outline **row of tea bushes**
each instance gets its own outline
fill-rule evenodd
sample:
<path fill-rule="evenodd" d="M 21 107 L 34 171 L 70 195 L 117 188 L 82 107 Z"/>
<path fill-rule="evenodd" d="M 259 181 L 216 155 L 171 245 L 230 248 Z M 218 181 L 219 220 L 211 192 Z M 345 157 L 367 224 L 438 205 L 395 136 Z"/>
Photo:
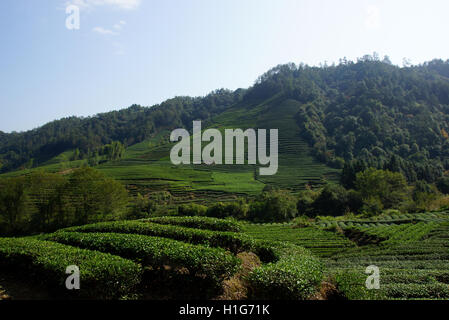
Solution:
<path fill-rule="evenodd" d="M 189 275 L 194 276 L 206 277 L 217 284 L 236 273 L 240 266 L 240 260 L 235 256 L 220 248 L 211 248 L 199 245 L 195 245 L 170 239 L 132 234 L 106 233 L 88 233 L 66 232 L 57 232 L 44 237 L 48 240 L 92 250 L 97 250 L 103 252 L 107 252 L 140 262 L 146 266 L 150 266 L 154 269 L 161 269 L 167 266 L 173 269 L 185 268 L 189 271 Z"/>
<path fill-rule="evenodd" d="M 236 254 L 245 251 L 252 251 L 258 255 L 265 262 L 276 260 L 277 256 L 270 246 L 265 245 L 263 241 L 258 241 L 247 235 L 231 232 L 227 232 L 204 230 L 183 227 L 172 225 L 162 225 L 154 223 L 138 221 L 118 221 L 114 222 L 104 222 L 88 225 L 63 229 L 63 231 L 70 232 L 81 232 L 88 233 L 92 232 L 134 234 L 168 238 L 195 244 L 207 245 L 213 247 L 219 247 L 227 249 Z"/>
<path fill-rule="evenodd" d="M 273 244 L 273 246 L 278 253 L 280 257 L 278 261 L 262 265 L 251 272 L 247 279 L 250 284 L 252 298 L 268 300 L 277 299 L 288 300 L 307 299 L 316 292 L 323 278 L 323 273 L 324 267 L 320 260 L 314 256 L 306 249 L 295 245 L 279 244 Z"/>
<path fill-rule="evenodd" d="M 141 282 L 142 270 L 139 264 L 123 258 L 109 254 L 77 248 L 57 243 L 28 238 L 0 238 L 0 267 L 12 270 L 20 270 L 41 283 L 59 292 L 69 293 L 65 286 L 65 282 L 67 277 L 66 268 L 72 265 L 78 266 L 80 271 L 81 289 L 69 292 L 77 297 L 84 298 L 109 299 L 118 298 L 132 291 Z"/>
<path fill-rule="evenodd" d="M 176 225 L 190 228 L 205 229 L 205 230 L 220 231 L 241 232 L 242 229 L 241 224 L 234 220 L 227 220 L 209 217 L 189 216 L 183 216 L 179 217 L 175 216 L 168 216 L 164 217 L 158 217 L 141 220 L 167 225 Z"/>

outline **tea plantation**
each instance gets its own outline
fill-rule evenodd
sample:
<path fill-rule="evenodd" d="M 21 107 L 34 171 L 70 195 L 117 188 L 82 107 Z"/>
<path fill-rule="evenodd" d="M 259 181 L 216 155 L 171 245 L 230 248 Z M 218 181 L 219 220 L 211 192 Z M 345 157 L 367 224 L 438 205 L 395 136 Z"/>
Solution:
<path fill-rule="evenodd" d="M 289 299 L 304 299 L 310 297 L 319 287 L 323 274 L 323 263 L 307 250 L 299 246 L 258 240 L 241 232 L 241 225 L 234 221 L 193 217 L 167 217 L 147 220 L 105 222 L 60 230 L 54 233 L 24 238 L 0 238 L 0 270 L 21 277 L 26 276 L 28 281 L 42 285 L 56 297 L 92 299 L 163 299 L 172 298 L 193 299 L 204 298 L 211 299 L 223 295 L 223 282 L 230 281 L 242 283 L 247 289 L 247 298 L 266 298 L 272 295 Z M 66 291 L 65 282 L 67 277 L 66 268 L 74 264 L 80 268 L 81 290 Z M 243 273 L 241 252 L 254 252 L 262 262 L 254 264 Z"/>
<path fill-rule="evenodd" d="M 246 289 L 243 299 L 449 299 L 449 212 L 385 215 L 369 219 L 345 217 L 319 217 L 311 226 L 299 227 L 293 223 L 277 224 L 258 224 L 202 217 L 160 217 L 129 221 L 104 222 L 59 230 L 54 233 L 22 238 L 0 238 L 0 267 L 2 271 L 25 277 L 30 283 L 41 284 L 53 297 L 75 299 L 225 299 L 233 294 L 226 291 L 227 283 L 237 283 Z M 65 289 L 66 269 L 70 264 L 80 267 L 82 290 L 70 291 Z M 368 275 L 364 272 L 368 266 L 378 266 L 380 278 L 380 289 L 369 290 L 364 286 Z M 259 262 L 249 264 L 241 253 L 255 253 Z"/>

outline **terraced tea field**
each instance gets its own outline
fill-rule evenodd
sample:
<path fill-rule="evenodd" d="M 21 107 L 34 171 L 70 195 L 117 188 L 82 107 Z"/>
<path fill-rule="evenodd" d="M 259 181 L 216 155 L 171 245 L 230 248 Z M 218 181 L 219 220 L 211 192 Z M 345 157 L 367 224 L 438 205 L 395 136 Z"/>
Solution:
<path fill-rule="evenodd" d="M 241 231 L 241 226 L 238 222 L 209 218 L 168 217 L 143 220 L 106 222 L 59 230 L 55 233 L 23 238 L 0 238 L 0 271 L 15 275 L 22 280 L 27 279 L 32 286 L 41 285 L 50 297 L 100 299 L 210 299 L 261 298 L 275 296 L 291 299 L 305 299 L 314 294 L 319 287 L 323 274 L 322 263 L 307 250 L 298 246 L 257 240 Z M 69 291 L 65 289 L 66 268 L 73 265 L 79 266 L 82 290 Z M 239 286 L 238 296 L 225 284 L 229 281 Z M 14 290 L 10 291 L 8 284 L 0 283 L 5 293 L 14 297 Z"/>
<path fill-rule="evenodd" d="M 310 299 L 323 298 L 323 288 L 333 287 L 330 298 L 363 299 L 449 299 L 449 221 L 447 212 L 384 216 L 371 219 L 320 218 L 313 226 L 298 228 L 293 223 L 277 224 L 256 224 L 202 217 L 161 217 L 131 221 L 104 222 L 59 230 L 55 233 L 23 238 L 0 238 L 0 269 L 28 279 L 31 287 L 44 284 L 45 290 L 38 295 L 67 298 L 146 299 L 176 298 L 181 299 L 201 298 L 210 299 Z M 68 265 L 76 265 L 80 267 L 83 290 L 78 293 L 64 291 L 65 269 Z M 374 265 L 380 269 L 380 290 L 365 289 L 365 268 Z M 1 283 L 3 293 L 15 295 L 7 290 L 12 281 Z M 229 290 L 238 283 L 239 295 Z"/>
<path fill-rule="evenodd" d="M 342 235 L 312 227 L 304 228 L 294 228 L 292 224 L 285 223 L 287 224 L 245 224 L 244 229 L 246 233 L 257 239 L 273 241 L 279 241 L 286 242 L 305 247 L 318 256 L 325 257 L 344 250 L 348 248 L 355 247 L 355 243 L 351 241 Z"/>
<path fill-rule="evenodd" d="M 383 216 L 371 219 L 347 219 L 341 218 L 318 221 L 315 227 L 295 228 L 290 224 L 278 225 L 246 225 L 245 229 L 247 233 L 259 238 L 265 238 L 274 241 L 286 241 L 304 246 L 322 258 L 326 265 L 328 277 L 332 278 L 336 275 L 343 274 L 355 275 L 351 283 L 347 284 L 344 290 L 348 291 L 345 295 L 354 299 L 365 299 L 366 295 L 358 295 L 351 292 L 355 288 L 363 288 L 366 277 L 365 269 L 372 264 L 380 268 L 380 290 L 376 290 L 375 295 L 376 299 L 449 299 L 449 217 L 448 212 L 429 213 Z"/>
<path fill-rule="evenodd" d="M 176 204 L 192 202 L 211 203 L 231 201 L 238 197 L 252 197 L 260 193 L 267 184 L 296 192 L 304 188 L 306 184 L 321 185 L 325 180 L 336 181 L 339 177 L 339 170 L 331 168 L 313 158 L 309 145 L 299 136 L 299 128 L 296 123 L 295 116 L 301 106 L 298 102 L 291 100 L 280 100 L 275 97 L 261 104 L 237 105 L 216 116 L 211 122 L 203 124 L 203 130 L 210 128 L 218 128 L 221 132 L 226 128 L 279 129 L 279 166 L 277 174 L 273 176 L 261 176 L 256 174 L 256 165 L 190 165 L 174 166 L 168 157 L 173 144 L 169 142 L 170 130 L 161 131 L 153 138 L 127 147 L 123 158 L 117 161 L 106 161 L 95 168 L 126 185 L 131 194 L 146 194 L 167 190 Z M 88 160 L 69 161 L 73 153 L 68 151 L 40 165 L 36 168 L 11 172 L 0 176 L 1 177 L 22 175 L 37 170 L 43 170 L 51 172 L 69 172 L 71 168 L 82 166 Z"/>

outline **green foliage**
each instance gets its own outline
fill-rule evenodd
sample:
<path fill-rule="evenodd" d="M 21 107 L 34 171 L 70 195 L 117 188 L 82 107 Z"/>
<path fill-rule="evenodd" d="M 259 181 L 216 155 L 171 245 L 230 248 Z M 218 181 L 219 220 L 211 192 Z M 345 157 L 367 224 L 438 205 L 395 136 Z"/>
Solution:
<path fill-rule="evenodd" d="M 23 225 L 28 223 L 29 219 L 26 210 L 28 200 L 28 196 L 25 189 L 25 178 L 8 178 L 10 179 L 1 180 L 0 183 L 1 188 L 0 191 L 0 232 L 3 234 L 14 234 L 21 231 Z"/>
<path fill-rule="evenodd" d="M 301 228 L 312 227 L 314 223 L 311 219 L 305 216 L 299 216 L 292 221 L 293 226 L 297 228 Z"/>
<path fill-rule="evenodd" d="M 231 217 L 238 219 L 242 219 L 247 218 L 249 207 L 246 203 L 246 201 L 242 199 L 241 200 L 228 203 L 224 203 L 220 202 L 213 205 L 207 209 L 206 215 L 210 217 L 220 218 L 224 218 Z"/>
<path fill-rule="evenodd" d="M 110 144 L 108 144 L 100 148 L 100 150 L 99 154 L 102 155 L 106 155 L 107 160 L 114 161 L 121 159 L 124 155 L 125 151 L 125 146 L 119 141 L 114 141 Z"/>
<path fill-rule="evenodd" d="M 328 215 L 339 216 L 347 214 L 351 212 L 358 212 L 363 204 L 359 193 L 354 190 L 347 190 L 343 187 L 339 185 L 326 184 L 322 189 L 314 191 L 310 190 L 306 190 L 299 193 L 299 199 L 297 203 L 298 213 L 304 215 L 311 217 L 315 217 L 321 215 Z"/>
<path fill-rule="evenodd" d="M 0 266 L 13 270 L 18 269 L 27 274 L 33 279 L 62 293 L 68 293 L 64 283 L 67 277 L 66 270 L 68 266 L 75 265 L 79 267 L 82 290 L 76 290 L 71 294 L 86 298 L 105 299 L 118 298 L 132 291 L 141 281 L 142 270 L 139 265 L 130 261 L 110 254 L 80 249 L 51 242 L 32 239 L 20 239 L 0 238 Z"/>
<path fill-rule="evenodd" d="M 225 232 L 204 230 L 188 228 L 174 225 L 163 225 L 150 222 L 140 221 L 118 221 L 114 222 L 102 222 L 94 224 L 64 229 L 64 231 L 77 232 L 98 232 L 117 233 L 136 234 L 159 237 L 164 237 L 195 244 L 201 244 L 216 247 L 220 247 L 225 248 L 235 253 L 248 250 L 252 250 L 255 245 L 254 240 L 246 235 L 232 232 Z"/>
<path fill-rule="evenodd" d="M 126 218 L 131 220 L 136 219 L 148 218 L 156 209 L 157 208 L 157 204 L 153 201 L 152 201 L 148 198 L 143 196 L 139 193 L 138 193 L 133 202 L 130 211 L 127 213 Z"/>
<path fill-rule="evenodd" d="M 297 210 L 299 215 L 303 215 L 311 217 L 315 215 L 313 204 L 318 196 L 319 196 L 319 192 L 309 189 L 302 191 L 299 192 L 299 195 L 297 205 Z"/>
<path fill-rule="evenodd" d="M 176 225 L 191 228 L 203 229 L 208 230 L 217 231 L 221 231 L 240 232 L 242 228 L 240 223 L 234 220 L 227 220 L 208 217 L 187 216 L 183 217 L 160 217 L 152 218 L 148 219 L 148 221 L 159 224 Z"/>
<path fill-rule="evenodd" d="M 94 221 L 99 221 L 121 214 L 128 201 L 126 189 L 118 182 L 112 179 L 106 177 L 100 172 L 94 169 L 86 167 L 74 171 L 69 178 L 69 188 L 75 212 L 75 216 L 78 224 L 83 224 Z"/>
<path fill-rule="evenodd" d="M 297 228 L 294 223 L 291 224 L 255 224 L 249 223 L 244 225 L 244 232 L 256 239 L 272 242 L 276 242 L 291 243 L 306 248 L 315 255 L 321 257 L 326 257 L 356 245 L 351 241 L 342 235 L 331 232 L 325 231 L 314 226 L 313 227 Z"/>
<path fill-rule="evenodd" d="M 183 204 L 179 206 L 178 207 L 178 214 L 181 216 L 205 216 L 208 209 L 207 207 L 199 204 L 194 203 L 190 203 L 188 204 Z"/>
<path fill-rule="evenodd" d="M 436 184 L 439 191 L 445 194 L 449 194 L 449 177 L 443 177 L 439 179 Z"/>
<path fill-rule="evenodd" d="M 2 173 L 18 168 L 28 162 L 31 158 L 35 158 L 35 165 L 42 163 L 65 151 L 75 149 L 74 160 L 87 158 L 91 150 L 100 150 L 105 144 L 110 144 L 109 149 L 114 149 L 109 153 L 111 159 L 119 157 L 122 151 L 118 142 L 124 145 L 132 145 L 151 137 L 163 130 L 190 126 L 193 120 L 206 120 L 219 113 L 240 100 L 243 90 L 230 91 L 222 89 L 217 90 L 202 98 L 177 97 L 151 107 L 142 107 L 138 105 L 134 105 L 126 109 L 100 114 L 93 117 L 85 118 L 71 117 L 51 122 L 35 130 L 20 133 L 4 134 L 0 142 L 0 158 L 3 164 Z"/>
<path fill-rule="evenodd" d="M 291 194 L 286 191 L 280 190 L 273 190 L 269 192 L 264 192 L 254 201 L 250 205 L 250 209 L 248 214 L 250 219 L 254 221 L 261 221 L 265 222 L 276 221 L 276 222 L 293 220 L 292 219 L 297 215 L 296 200 Z"/>
<path fill-rule="evenodd" d="M 316 291 L 323 277 L 323 266 L 319 259 L 310 254 L 306 249 L 292 245 L 277 245 L 280 252 L 280 258 L 278 262 L 269 263 L 255 269 L 249 274 L 248 279 L 251 289 L 251 298 L 258 299 L 275 299 L 288 300 L 307 299 Z"/>
<path fill-rule="evenodd" d="M 167 265 L 173 268 L 188 268 L 190 276 L 206 276 L 216 284 L 233 275 L 238 269 L 240 265 L 240 260 L 233 255 L 220 248 L 210 248 L 198 245 L 194 245 L 170 239 L 131 234 L 103 233 L 58 232 L 44 237 L 44 239 L 82 248 L 110 253 L 140 262 L 147 266 L 160 269 Z"/>
<path fill-rule="evenodd" d="M 449 233 L 448 212 L 426 212 L 415 214 L 390 213 L 368 218 L 360 216 L 320 217 L 316 218 L 316 225 L 334 226 L 346 231 L 354 228 L 365 234 L 381 240 L 381 242 L 359 243 L 362 238 L 351 241 L 342 234 L 329 232 L 315 227 L 295 228 L 293 224 L 245 224 L 245 232 L 254 237 L 267 240 L 294 244 L 306 247 L 321 258 L 326 267 L 327 281 L 335 285 L 336 291 L 331 298 L 356 299 L 447 299 L 447 285 L 449 281 L 448 271 L 449 265 L 449 253 L 447 249 L 447 238 Z M 377 265 L 380 270 L 380 290 L 367 290 L 365 284 L 367 277 L 365 270 L 368 265 Z"/>
<path fill-rule="evenodd" d="M 351 300 L 377 300 L 385 298 L 376 290 L 367 290 L 365 283 L 367 277 L 366 273 L 358 272 L 355 270 L 345 270 L 343 271 L 339 271 L 331 276 L 330 281 L 334 284 L 338 294 L 340 298 Z"/>
<path fill-rule="evenodd" d="M 303 103 L 296 117 L 302 135 L 314 149 L 317 158 L 333 166 L 339 157 L 345 159 L 345 168 L 342 180 L 346 188 L 353 188 L 354 174 L 370 167 L 403 173 L 410 182 L 421 180 L 433 182 L 442 175 L 447 163 L 448 130 L 447 119 L 449 83 L 446 72 L 442 77 L 440 72 L 430 67 L 435 61 L 420 66 L 400 68 L 380 61 L 372 56 L 360 59 L 357 63 L 347 62 L 336 66 L 320 68 L 279 66 L 263 78 L 268 83 L 275 82 L 277 90 Z M 306 89 L 305 82 L 311 88 L 299 95 L 301 85 Z M 439 65 L 447 66 L 447 62 L 438 61 Z M 365 168 L 359 168 L 360 161 L 365 163 Z"/>
<path fill-rule="evenodd" d="M 7 235 L 24 234 L 53 231 L 59 228 L 77 224 L 81 224 L 108 219 L 115 219 L 123 213 L 128 202 L 128 195 L 126 189 L 119 183 L 105 176 L 97 170 L 90 168 L 82 168 L 73 171 L 68 177 L 62 175 L 37 171 L 25 176 L 4 179 L 0 180 L 0 233 Z"/>
<path fill-rule="evenodd" d="M 342 215 L 350 211 L 348 193 L 344 187 L 337 185 L 333 185 L 327 184 L 321 191 L 319 195 L 316 199 L 313 204 L 314 211 L 318 213 L 324 213 L 326 212 L 333 215 Z"/>
<path fill-rule="evenodd" d="M 349 291 L 348 299 L 366 299 L 365 295 L 359 291 L 362 287 L 366 278 L 364 271 L 368 265 L 375 265 L 379 267 L 380 273 L 380 290 L 374 290 L 378 296 L 374 298 L 401 299 L 443 299 L 447 297 L 447 287 L 448 279 L 446 270 L 449 266 L 449 254 L 447 248 L 447 238 L 449 229 L 448 214 L 444 212 L 440 213 L 403 214 L 388 220 L 386 216 L 373 218 L 358 226 L 364 233 L 383 238 L 383 242 L 377 245 L 366 245 L 348 249 L 329 258 L 326 265 L 334 274 L 346 271 L 357 274 L 356 281 L 349 281 L 345 291 Z M 409 223 L 401 224 L 400 218 L 411 220 L 412 216 L 423 221 L 415 224 Z"/>
<path fill-rule="evenodd" d="M 449 285 L 441 283 L 428 284 L 424 284 L 410 283 L 412 284 L 396 283 L 397 284 L 392 283 L 385 286 L 384 290 L 385 290 L 387 295 L 392 298 L 407 299 L 412 299 L 416 298 L 425 299 L 449 299 Z"/>
<path fill-rule="evenodd" d="M 356 177 L 355 186 L 357 190 L 360 194 L 363 200 L 368 205 L 365 207 L 369 212 L 376 213 L 382 209 L 398 208 L 408 197 L 408 190 L 406 180 L 402 174 L 383 170 L 378 170 L 371 168 L 361 172 L 357 173 Z"/>

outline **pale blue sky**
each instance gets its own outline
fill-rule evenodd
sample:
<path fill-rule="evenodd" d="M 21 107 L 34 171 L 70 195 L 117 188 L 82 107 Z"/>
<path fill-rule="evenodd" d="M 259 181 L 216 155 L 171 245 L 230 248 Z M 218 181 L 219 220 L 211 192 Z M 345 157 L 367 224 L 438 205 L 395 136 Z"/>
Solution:
<path fill-rule="evenodd" d="M 376 0 L 320 0 L 38 0 L 1 0 L 0 5 L 0 130 L 7 132 L 32 129 L 52 120 L 71 115 L 86 116 L 127 107 L 134 103 L 149 106 L 177 95 L 201 96 L 217 88 L 235 89 L 252 85 L 257 77 L 275 65 L 290 62 L 314 65 L 324 61 L 333 62 L 343 57 L 353 59 L 375 51 L 382 55 L 389 55 L 394 64 L 401 64 L 404 57 L 409 58 L 414 64 L 437 58 L 449 59 L 449 43 L 446 38 L 449 28 L 449 1 Z M 65 7 L 69 1 L 82 7 L 80 30 L 67 30 Z"/>

